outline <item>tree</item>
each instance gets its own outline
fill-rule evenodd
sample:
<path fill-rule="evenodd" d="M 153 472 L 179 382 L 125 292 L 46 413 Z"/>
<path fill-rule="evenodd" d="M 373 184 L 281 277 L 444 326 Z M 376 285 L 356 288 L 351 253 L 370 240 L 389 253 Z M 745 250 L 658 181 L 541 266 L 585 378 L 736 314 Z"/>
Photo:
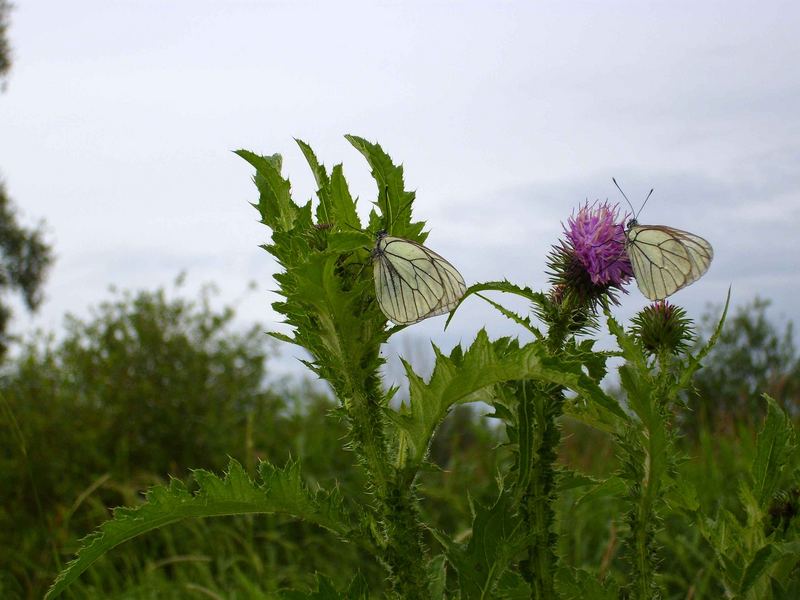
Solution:
<path fill-rule="evenodd" d="M 28 309 L 32 311 L 38 307 L 42 298 L 42 286 L 48 270 L 53 260 L 51 248 L 44 242 L 41 225 L 35 229 L 25 229 L 17 220 L 16 210 L 7 195 L 2 181 L 0 181 L 0 362 L 6 354 L 10 340 L 7 330 L 12 313 L 10 306 L 2 300 L 2 296 L 11 291 L 20 292 Z M 0 85 L 4 82 L 11 65 L 11 53 L 7 38 L 8 18 L 10 4 L 4 0 L 0 0 Z"/>
<path fill-rule="evenodd" d="M 793 324 L 788 322 L 782 330 L 767 317 L 770 301 L 756 297 L 752 302 L 740 307 L 726 323 L 716 345 L 704 361 L 704 366 L 695 377 L 696 395 L 690 401 L 698 419 L 724 427 L 733 421 L 743 419 L 755 425 L 762 415 L 764 403 L 760 399 L 761 394 L 768 393 L 791 415 L 796 417 L 800 409 L 800 361 L 793 341 Z M 716 317 L 712 309 L 701 319 L 700 341 L 710 336 Z"/>
<path fill-rule="evenodd" d="M 116 297 L 99 305 L 85 321 L 68 315 L 63 339 L 56 344 L 51 338 L 28 344 L 0 381 L 0 389 L 14 410 L 26 439 L 40 444 L 29 451 L 32 461 L 41 453 L 37 476 L 39 485 L 57 490 L 67 470 L 83 478 L 109 471 L 125 479 L 135 473 L 182 474 L 190 467 L 222 468 L 230 455 L 242 455 L 245 444 L 243 437 L 248 416 L 269 419 L 265 410 L 280 410 L 283 403 L 265 388 L 265 365 L 272 344 L 257 324 L 241 332 L 234 327 L 234 309 L 213 310 L 210 291 L 207 287 L 198 301 L 168 297 L 165 291 L 116 292 Z M 76 449 L 76 457 L 57 452 L 53 445 Z M 57 445 L 53 436 L 64 436 Z"/>
<path fill-rule="evenodd" d="M 0 181 L 0 296 L 12 290 L 20 293 L 28 309 L 32 311 L 37 309 L 42 299 L 42 288 L 45 278 L 53 260 L 52 249 L 44 242 L 42 227 L 27 229 L 20 225 L 17 219 L 15 210 Z M 0 299 L 0 361 L 7 351 L 11 338 L 7 331 L 12 312 L 10 306 Z"/>
<path fill-rule="evenodd" d="M 11 66 L 11 52 L 10 45 L 7 38 L 7 32 L 11 5 L 5 0 L 0 0 L 0 84 L 9 71 Z"/>
<path fill-rule="evenodd" d="M 245 329 L 236 326 L 233 308 L 213 309 L 209 287 L 197 300 L 170 297 L 164 290 L 118 293 L 92 310 L 89 319 L 67 317 L 65 331 L 58 335 L 40 336 L 23 345 L 19 354 L 7 361 L 0 375 L 0 487 L 3 498 L 0 508 L 0 529 L 6 538 L 0 548 L 0 575 L 7 569 L 33 597 L 42 597 L 42 587 L 54 573 L 29 569 L 28 564 L 57 570 L 49 544 L 65 543 L 72 535 L 84 533 L 105 516 L 85 505 L 67 524 L 64 516 L 97 481 L 103 484 L 90 495 L 101 507 L 135 502 L 137 489 L 169 475 L 184 476 L 189 466 L 220 470 L 230 455 L 251 466 L 258 454 L 270 454 L 278 460 L 300 453 L 289 437 L 298 431 L 287 426 L 287 403 L 266 386 L 266 364 L 272 344 L 258 324 Z M 0 597 L 5 597 L 0 580 Z"/>

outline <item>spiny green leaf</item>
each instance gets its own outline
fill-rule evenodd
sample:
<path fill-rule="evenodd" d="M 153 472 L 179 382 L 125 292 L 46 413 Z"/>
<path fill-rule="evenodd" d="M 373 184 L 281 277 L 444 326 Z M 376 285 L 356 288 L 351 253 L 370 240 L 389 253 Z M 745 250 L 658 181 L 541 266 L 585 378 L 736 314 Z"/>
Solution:
<path fill-rule="evenodd" d="M 651 375 L 651 371 L 645 353 L 634 337 L 626 332 L 620 323 L 614 319 L 607 307 L 606 316 L 609 330 L 615 338 L 623 356 L 626 362 L 619 367 L 620 382 L 626 393 L 627 404 L 648 427 L 652 427 L 659 419 L 654 401 L 656 389 L 656 383 Z"/>
<path fill-rule="evenodd" d="M 423 461 L 431 438 L 436 428 L 452 406 L 459 403 L 490 400 L 492 396 L 491 386 L 506 381 L 532 379 L 559 385 L 577 392 L 587 399 L 598 403 L 619 414 L 624 415 L 616 401 L 605 394 L 597 383 L 585 374 L 580 363 L 549 355 L 542 344 L 535 342 L 522 347 L 509 344 L 507 339 L 490 342 L 485 330 L 481 330 L 468 350 L 464 354 L 458 346 L 449 357 L 441 354 L 436 348 L 436 363 L 433 374 L 427 383 L 413 372 L 409 364 L 405 365 L 409 383 L 410 401 L 394 417 L 407 438 L 411 472 Z"/>
<path fill-rule="evenodd" d="M 493 598 L 497 598 L 497 600 L 529 600 L 532 596 L 532 592 L 530 584 L 524 580 L 520 574 L 509 569 L 504 572 L 497 583 L 493 592 Z"/>
<path fill-rule="evenodd" d="M 701 362 L 714 347 L 722 333 L 724 324 L 726 319 L 730 301 L 731 292 L 729 287 L 724 308 L 721 317 L 713 334 L 708 341 L 695 356 L 690 357 L 686 366 L 681 373 L 678 385 L 679 389 L 684 389 L 688 387 L 695 373 L 701 366 Z"/>
<path fill-rule="evenodd" d="M 642 349 L 636 342 L 634 338 L 626 333 L 622 325 L 611 315 L 610 310 L 606 306 L 605 313 L 609 330 L 615 338 L 625 360 L 635 365 L 637 370 L 643 372 L 647 370 L 647 359 Z"/>
<path fill-rule="evenodd" d="M 659 418 L 654 414 L 653 397 L 655 386 L 647 371 L 638 369 L 632 364 L 628 363 L 620 366 L 618 370 L 620 377 L 620 383 L 626 393 L 627 404 L 636 414 L 642 422 L 650 426 Z"/>
<path fill-rule="evenodd" d="M 343 169 L 341 163 L 333 166 L 330 183 L 330 197 L 334 218 L 338 224 L 346 227 L 348 226 L 357 229 L 361 229 L 361 223 L 356 211 L 356 203 L 350 193 L 348 185 L 343 173 Z"/>
<path fill-rule="evenodd" d="M 290 230 L 299 211 L 299 207 L 292 200 L 290 196 L 290 184 L 281 174 L 282 157 L 278 154 L 271 156 L 261 156 L 246 150 L 238 150 L 234 152 L 242 157 L 256 169 L 256 175 L 254 179 L 260 193 L 259 202 L 257 206 L 262 218 L 262 222 L 267 225 L 275 231 L 286 231 Z"/>
<path fill-rule="evenodd" d="M 298 342 L 292 337 L 276 331 L 267 332 L 267 334 L 275 339 L 292 344 L 298 344 Z"/>
<path fill-rule="evenodd" d="M 524 298 L 530 301 L 535 305 L 540 305 L 545 302 L 545 296 L 540 292 L 536 292 L 528 287 L 521 287 L 506 280 L 500 281 L 493 281 L 474 284 L 468 288 L 448 317 L 445 326 L 446 329 L 458 308 L 470 295 L 485 291 L 496 291 L 510 293 Z M 537 335 L 537 338 L 541 336 Z"/>
<path fill-rule="evenodd" d="M 794 449 L 794 434 L 793 428 L 786 414 L 770 396 L 764 394 L 763 397 L 767 403 L 767 413 L 763 427 L 757 437 L 756 453 L 751 470 L 753 493 L 762 510 L 766 511 L 770 502 L 780 483 L 780 479 Z"/>
<path fill-rule="evenodd" d="M 686 511 L 690 513 L 694 513 L 699 509 L 700 505 L 697 495 L 697 491 L 692 482 L 684 477 L 679 477 L 674 480 L 666 493 L 666 499 L 669 504 L 675 507 Z"/>
<path fill-rule="evenodd" d="M 565 342 L 564 346 L 562 351 L 570 357 L 579 360 L 585 367 L 590 376 L 599 383 L 604 378 L 607 373 L 607 360 L 612 357 L 618 356 L 618 353 L 607 351 L 596 351 L 594 348 L 595 340 L 588 339 L 578 342 L 574 337 Z"/>
<path fill-rule="evenodd" d="M 795 577 L 790 580 L 781 582 L 775 579 L 771 579 L 771 591 L 773 595 L 773 600 L 797 600 L 800 596 L 800 578 Z"/>
<path fill-rule="evenodd" d="M 767 543 L 758 550 L 750 561 L 745 569 L 739 589 L 741 596 L 747 594 L 752 588 L 767 572 L 770 567 L 783 556 L 772 543 Z"/>
<path fill-rule="evenodd" d="M 617 476 L 611 476 L 604 480 L 599 481 L 598 484 L 578 498 L 575 503 L 576 507 L 587 503 L 591 504 L 603 498 L 615 496 L 618 497 L 626 493 L 627 486 L 624 480 Z"/>
<path fill-rule="evenodd" d="M 562 600 L 618 600 L 620 593 L 619 587 L 612 578 L 608 578 L 605 582 L 601 582 L 595 575 L 585 570 L 568 567 L 561 567 L 556 574 L 556 587 L 561 595 Z"/>
<path fill-rule="evenodd" d="M 238 462 L 231 460 L 224 479 L 204 470 L 193 471 L 193 478 L 199 487 L 192 493 L 182 482 L 173 479 L 168 486 L 155 486 L 146 493 L 145 503 L 135 508 L 116 508 L 112 519 L 101 525 L 98 531 L 84 538 L 76 557 L 59 575 L 46 595 L 47 599 L 56 597 L 96 560 L 116 546 L 149 531 L 189 518 L 244 514 L 262 514 L 283 513 L 315 523 L 342 536 L 349 534 L 352 529 L 338 493 L 308 490 L 301 478 L 298 463 L 290 463 L 283 469 L 277 469 L 264 462 L 259 467 L 262 481 L 258 484 L 253 482 Z"/>
<path fill-rule="evenodd" d="M 557 491 L 562 492 L 582 487 L 599 485 L 603 480 L 566 468 L 562 468 L 557 481 Z"/>
<path fill-rule="evenodd" d="M 533 334 L 538 339 L 544 339 L 540 331 L 534 326 L 533 326 L 529 317 L 524 317 L 504 307 L 500 304 L 480 294 L 476 294 L 482 299 L 491 305 L 505 316 L 523 327 Z"/>
<path fill-rule="evenodd" d="M 330 180 L 324 165 L 320 164 L 316 156 L 310 146 L 302 140 L 295 138 L 295 142 L 297 143 L 304 155 L 314 176 L 317 186 L 317 195 L 319 199 L 319 203 L 316 214 L 317 223 L 334 223 L 334 216 L 331 204 L 330 191 Z"/>
<path fill-rule="evenodd" d="M 327 242 L 328 241 L 327 251 L 339 255 L 348 253 L 367 248 L 371 249 L 376 241 L 371 236 L 363 232 L 357 231 L 341 231 L 328 234 Z"/>
<path fill-rule="evenodd" d="M 702 536 L 706 539 L 713 550 L 717 559 L 723 568 L 726 579 L 736 587 L 741 579 L 742 571 L 737 562 L 728 558 L 729 555 L 735 556 L 738 550 L 738 546 L 744 538 L 744 532 L 741 525 L 736 517 L 726 509 L 720 509 L 714 519 L 702 516 L 695 521 Z"/>
<path fill-rule="evenodd" d="M 387 230 L 391 235 L 402 237 L 420 243 L 425 241 L 427 234 L 422 231 L 424 226 L 423 222 L 411 223 L 412 205 L 415 198 L 415 192 L 406 191 L 403 175 L 403 166 L 395 165 L 379 144 L 370 142 L 360 137 L 352 135 L 345 135 L 346 139 L 365 157 L 372 170 L 372 175 L 378 186 L 378 198 L 375 204 L 379 207 L 382 218 L 380 225 L 374 222 L 369 223 L 371 228 Z"/>
<path fill-rule="evenodd" d="M 446 555 L 440 554 L 431 559 L 427 566 L 429 580 L 430 598 L 436 600 L 444 600 L 446 588 Z"/>
<path fill-rule="evenodd" d="M 316 215 L 318 224 L 334 225 L 341 228 L 350 227 L 357 230 L 362 228 L 356 212 L 355 202 L 350 195 L 346 180 L 344 178 L 341 164 L 335 165 L 330 177 L 324 166 L 320 164 L 316 156 L 310 146 L 301 140 L 296 139 L 311 169 L 317 184 L 317 195 L 319 199 Z"/>
<path fill-rule="evenodd" d="M 451 542 L 447 550 L 448 558 L 458 572 L 459 585 L 462 600 L 493 598 L 492 589 L 517 554 L 524 548 L 530 533 L 523 531 L 523 521 L 515 516 L 513 504 L 509 495 L 502 491 L 495 504 L 488 508 L 476 504 L 471 537 L 466 547 Z"/>
<path fill-rule="evenodd" d="M 317 578 L 317 590 L 309 592 L 290 591 L 282 593 L 280 597 L 284 600 L 366 600 L 370 597 L 366 582 L 360 574 L 356 576 L 347 589 L 343 592 L 338 592 L 330 579 L 318 573 Z"/>

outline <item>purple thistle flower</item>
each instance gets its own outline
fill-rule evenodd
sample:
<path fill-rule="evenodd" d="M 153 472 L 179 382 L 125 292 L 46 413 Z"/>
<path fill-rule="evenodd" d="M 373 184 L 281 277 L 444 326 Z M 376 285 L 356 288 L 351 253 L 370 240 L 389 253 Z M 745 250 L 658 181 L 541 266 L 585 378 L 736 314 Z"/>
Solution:
<path fill-rule="evenodd" d="M 592 282 L 597 285 L 619 288 L 628 283 L 633 276 L 632 266 L 624 249 L 625 238 L 624 215 L 620 219 L 617 205 L 611 206 L 606 202 L 596 202 L 590 206 L 588 202 L 569 218 L 565 232 L 568 241 L 567 245 L 578 261 L 585 269 Z"/>

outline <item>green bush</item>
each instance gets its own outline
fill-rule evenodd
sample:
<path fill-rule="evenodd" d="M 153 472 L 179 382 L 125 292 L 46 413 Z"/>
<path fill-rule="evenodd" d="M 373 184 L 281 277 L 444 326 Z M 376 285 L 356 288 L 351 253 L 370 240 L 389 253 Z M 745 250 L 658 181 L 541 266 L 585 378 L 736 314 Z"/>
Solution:
<path fill-rule="evenodd" d="M 757 297 L 750 302 L 739 307 L 725 325 L 717 343 L 704 362 L 704 367 L 695 378 L 696 394 L 690 395 L 689 406 L 695 414 L 688 423 L 690 432 L 700 422 L 716 430 L 730 430 L 743 421 L 754 428 L 764 415 L 764 406 L 760 399 L 762 393 L 770 394 L 791 416 L 800 417 L 800 360 L 794 342 L 793 325 L 790 321 L 781 328 L 768 316 L 769 301 Z M 701 319 L 699 343 L 703 343 L 712 333 L 718 310 L 709 310 Z"/>
<path fill-rule="evenodd" d="M 168 297 L 165 291 L 120 293 L 94 310 L 88 320 L 68 316 L 63 336 L 40 336 L 26 345 L 18 358 L 7 365 L 0 381 L 4 426 L 0 428 L 0 487 L 3 491 L 0 528 L 4 532 L 0 558 L 0 570 L 10 571 L 25 589 L 42 591 L 40 586 L 60 564 L 60 548 L 107 517 L 107 507 L 137 503 L 140 490 L 169 476 L 184 477 L 190 468 L 222 469 L 230 455 L 251 466 L 259 455 L 283 462 L 290 454 L 311 455 L 309 471 L 322 478 L 336 477 L 345 453 L 320 452 L 317 445 L 326 443 L 325 437 L 295 435 L 330 409 L 328 397 L 311 389 L 285 389 L 280 395 L 267 386 L 266 362 L 272 353 L 271 344 L 258 324 L 238 331 L 232 308 L 214 310 L 208 288 L 197 301 Z M 319 428 L 329 436 L 330 448 L 336 448 L 336 428 Z M 290 393 L 304 395 L 303 404 L 288 405 Z"/>
<path fill-rule="evenodd" d="M 306 379 L 270 380 L 267 366 L 273 347 L 260 325 L 238 329 L 232 308 L 213 309 L 209 287 L 195 301 L 163 290 L 118 293 L 94 309 L 88 319 L 66 318 L 64 331 L 30 340 L 15 359 L 7 364 L 0 380 L 0 532 L 0 598 L 40 598 L 64 563 L 77 548 L 79 539 L 109 517 L 109 508 L 140 504 L 142 490 L 171 476 L 185 478 L 190 468 L 222 469 L 231 455 L 253 472 L 256 460 L 266 459 L 281 465 L 291 458 L 302 460 L 307 484 L 336 485 L 354 495 L 363 487 L 351 453 L 341 450 L 344 427 L 329 417 L 335 406 L 329 395 Z M 66 594 L 73 598 L 183 598 L 192 593 L 214 592 L 224 597 L 263 598 L 282 588 L 312 587 L 317 571 L 330 574 L 339 587 L 346 583 L 353 564 L 377 590 L 382 586 L 382 574 L 360 550 L 332 539 L 317 527 L 279 517 L 219 519 L 178 524 L 129 543 L 101 561 Z M 426 474 L 431 489 L 443 490 L 438 498 L 433 494 L 425 509 L 444 527 L 467 528 L 471 519 L 465 490 L 482 487 L 495 476 L 492 448 L 498 441 L 497 431 L 488 428 L 468 409 L 452 414 L 433 450 L 439 469 Z"/>

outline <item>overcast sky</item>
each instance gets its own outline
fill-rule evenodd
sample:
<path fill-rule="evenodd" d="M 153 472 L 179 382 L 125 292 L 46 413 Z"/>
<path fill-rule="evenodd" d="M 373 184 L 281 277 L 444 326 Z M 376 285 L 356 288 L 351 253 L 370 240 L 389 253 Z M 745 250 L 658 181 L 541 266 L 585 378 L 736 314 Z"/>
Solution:
<path fill-rule="evenodd" d="M 504 277 L 535 288 L 545 286 L 544 257 L 571 211 L 587 198 L 621 200 L 610 180 L 615 175 L 636 205 L 652 186 L 656 190 L 639 221 L 675 226 L 707 237 L 716 250 L 708 275 L 671 298 L 697 317 L 708 303 L 721 303 L 730 285 L 735 305 L 750 301 L 757 294 L 774 300 L 773 316 L 798 321 L 800 286 L 800 9 L 795 2 L 365 2 L 153 1 L 39 2 L 16 0 L 9 31 L 15 60 L 5 94 L 0 95 L 0 172 L 27 225 L 44 219 L 58 258 L 46 287 L 47 301 L 36 318 L 18 320 L 18 328 L 58 328 L 65 311 L 86 315 L 88 306 L 108 297 L 108 285 L 137 289 L 165 285 L 186 269 L 191 289 L 211 280 L 222 288 L 221 301 L 242 298 L 249 280 L 257 281 L 257 291 L 239 302 L 240 318 L 275 327 L 273 259 L 257 247 L 269 234 L 248 202 L 257 200 L 249 166 L 230 151 L 239 148 L 283 155 L 297 201 L 313 196 L 314 183 L 293 138 L 307 140 L 328 167 L 341 161 L 365 215 L 377 191 L 364 161 L 342 136 L 350 132 L 378 142 L 405 168 L 408 186 L 417 191 L 416 217 L 426 219 L 432 232 L 427 243 L 458 266 L 469 283 Z M 431 319 L 402 332 L 403 339 L 432 338 L 445 347 L 470 338 L 484 322 L 493 334 L 516 332 L 477 298 L 469 301 L 443 334 L 444 318 Z M 619 310 L 624 319 L 646 304 L 645 299 L 634 287 Z"/>

